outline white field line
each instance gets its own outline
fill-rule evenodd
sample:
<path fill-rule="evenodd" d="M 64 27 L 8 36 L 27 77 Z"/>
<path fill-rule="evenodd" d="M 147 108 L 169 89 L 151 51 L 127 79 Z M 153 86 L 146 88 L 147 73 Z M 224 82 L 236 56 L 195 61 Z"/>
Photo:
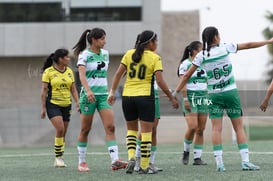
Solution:
<path fill-rule="evenodd" d="M 53 153 L 33 153 L 19 154 L 21 153 L 15 154 L 1 154 L 0 152 L 0 158 L 12 158 L 29 157 L 36 157 L 47 156 L 51 156 L 55 154 Z M 179 155 L 183 153 L 181 152 L 159 152 L 156 154 L 163 155 L 169 155 L 174 154 Z M 259 155 L 273 155 L 273 152 L 250 152 L 250 154 Z M 108 152 L 93 152 L 91 153 L 87 153 L 87 155 L 108 155 Z M 239 152 L 226 151 L 226 153 L 224 150 L 224 154 L 239 154 Z M 65 155 L 77 155 L 77 153 L 73 153 L 69 152 L 71 153 L 65 153 Z M 126 152 L 121 152 L 118 154 L 122 155 L 126 155 L 128 153 Z M 213 152 L 202 152 L 205 154 L 213 154 Z"/>

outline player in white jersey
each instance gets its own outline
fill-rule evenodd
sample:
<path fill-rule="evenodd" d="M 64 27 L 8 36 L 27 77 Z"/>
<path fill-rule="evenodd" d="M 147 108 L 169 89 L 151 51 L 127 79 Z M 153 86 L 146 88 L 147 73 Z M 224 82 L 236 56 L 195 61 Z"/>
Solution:
<path fill-rule="evenodd" d="M 203 143 L 204 141 L 203 134 L 206 124 L 208 111 L 207 106 L 207 75 L 205 71 L 201 65 L 193 74 L 184 87 L 182 91 L 183 95 L 182 103 L 183 111 L 188 127 L 188 128 L 185 134 L 184 143 L 184 149 L 182 161 L 183 165 L 187 165 L 189 161 L 190 148 L 194 141 L 193 149 L 194 155 L 194 161 L 193 165 L 206 165 L 208 164 L 201 159 L 203 148 Z M 184 75 L 192 65 L 192 61 L 195 57 L 202 49 L 202 43 L 198 41 L 193 41 L 185 48 L 184 53 L 179 65 L 178 70 L 178 75 L 182 80 Z"/>
<path fill-rule="evenodd" d="M 77 146 L 79 155 L 79 161 L 78 172 L 87 172 L 90 170 L 87 165 L 85 157 L 86 156 L 87 148 L 88 135 L 91 129 L 92 124 L 95 111 L 97 110 L 99 113 L 105 130 L 106 136 L 106 143 L 111 159 L 111 164 L 112 170 L 124 169 L 127 165 L 127 163 L 120 160 L 118 153 L 118 148 L 115 136 L 114 115 L 112 109 L 112 107 L 108 104 L 107 99 L 108 95 L 107 78 L 109 59 L 109 52 L 103 49 L 105 42 L 106 34 L 104 30 L 99 28 L 95 28 L 93 29 L 84 31 L 79 41 L 74 47 L 74 52 L 78 57 L 78 63 L 79 75 L 82 86 L 80 96 L 81 125 L 81 130 L 78 138 L 78 142 Z M 87 49 L 86 41 L 91 45 Z"/>
<path fill-rule="evenodd" d="M 225 110 L 231 121 L 234 129 L 236 133 L 237 141 L 242 161 L 241 164 L 243 170 L 258 170 L 261 168 L 249 162 L 249 151 L 246 136 L 243 125 L 241 104 L 239 95 L 236 86 L 229 54 L 231 53 L 235 53 L 240 50 L 256 48 L 273 43 L 273 37 L 269 40 L 258 42 L 254 42 L 235 44 L 224 44 L 220 43 L 220 36 L 216 27 L 206 27 L 202 33 L 203 47 L 203 51 L 197 55 L 193 62 L 193 66 L 184 74 L 184 78 L 180 81 L 174 93 L 175 96 L 185 85 L 197 68 L 203 65 L 208 75 L 208 95 L 209 115 L 212 121 L 212 138 L 214 154 L 217 166 L 217 171 L 221 172 L 226 170 L 225 169 L 222 156 L 223 155 L 222 140 L 222 123 L 223 113 Z"/>

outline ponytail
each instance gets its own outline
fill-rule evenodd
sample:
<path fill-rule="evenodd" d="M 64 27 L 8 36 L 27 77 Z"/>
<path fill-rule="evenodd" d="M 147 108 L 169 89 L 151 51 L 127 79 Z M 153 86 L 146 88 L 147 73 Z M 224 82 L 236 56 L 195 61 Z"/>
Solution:
<path fill-rule="evenodd" d="M 95 28 L 91 30 L 89 29 L 85 30 L 82 34 L 79 40 L 75 46 L 73 47 L 74 51 L 74 53 L 77 57 L 83 50 L 85 50 L 87 46 L 86 40 L 91 46 L 92 42 L 92 38 L 97 39 L 99 39 L 106 35 L 106 33 L 103 29 L 99 28 Z"/>
<path fill-rule="evenodd" d="M 50 55 L 45 61 L 43 66 L 41 70 L 42 70 L 43 73 L 44 71 L 44 70 L 52 66 L 53 65 L 53 61 L 54 53 L 50 54 Z"/>
<path fill-rule="evenodd" d="M 43 73 L 47 68 L 48 68 L 52 66 L 54 62 L 55 63 L 58 64 L 59 60 L 59 58 L 65 58 L 63 57 L 68 56 L 69 52 L 68 50 L 64 49 L 57 49 L 53 54 L 52 52 L 45 61 L 43 67 L 41 69 Z"/>
<path fill-rule="evenodd" d="M 145 49 L 146 48 L 148 43 L 151 41 L 155 41 L 157 38 L 157 34 L 152 31 L 146 31 L 142 32 L 139 36 L 138 34 L 138 39 L 136 43 L 136 47 L 135 47 L 136 49 L 132 56 L 132 58 L 135 63 L 139 63 L 141 59 Z"/>
<path fill-rule="evenodd" d="M 193 56 L 193 51 L 198 51 L 198 50 L 202 44 L 200 44 L 202 43 L 198 41 L 194 41 L 192 42 L 187 46 L 186 47 L 183 54 L 182 58 L 179 63 L 177 71 L 177 75 L 179 76 L 179 70 L 180 66 L 183 62 L 183 61 L 187 59 L 191 56 Z"/>
<path fill-rule="evenodd" d="M 210 56 L 210 52 L 211 46 L 214 40 L 214 37 L 219 35 L 218 29 L 215 27 L 208 27 L 204 29 L 202 34 L 203 50 L 203 55 L 205 55 L 205 51 L 207 51 L 207 55 L 208 57 Z"/>
<path fill-rule="evenodd" d="M 88 29 L 84 31 L 81 36 L 79 40 L 73 48 L 74 52 L 74 54 L 78 56 L 84 49 L 86 49 L 87 44 L 86 43 L 86 39 L 87 41 L 89 40 L 90 42 L 90 39 L 87 38 L 87 35 L 90 34 L 91 30 L 89 29 Z"/>

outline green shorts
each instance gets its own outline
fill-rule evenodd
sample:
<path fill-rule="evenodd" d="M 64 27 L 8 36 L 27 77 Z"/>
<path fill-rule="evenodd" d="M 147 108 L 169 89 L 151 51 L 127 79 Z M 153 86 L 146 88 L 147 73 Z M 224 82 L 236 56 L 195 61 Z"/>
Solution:
<path fill-rule="evenodd" d="M 229 91 L 218 93 L 214 93 L 208 94 L 208 97 L 210 101 L 209 106 L 209 115 L 210 119 L 215 119 L 224 117 L 223 116 L 224 110 L 225 110 L 229 118 L 234 119 L 234 118 L 238 118 L 242 116 L 242 110 L 240 101 L 240 97 L 237 89 L 234 89 Z"/>
<path fill-rule="evenodd" d="M 89 102 L 85 93 L 81 93 L 79 102 L 80 106 L 80 110 L 82 114 L 86 115 L 90 115 L 94 114 L 96 109 L 99 111 L 105 109 L 112 109 L 112 106 L 109 105 L 107 99 L 108 96 L 106 95 L 95 95 L 96 101 L 93 103 L 91 103 Z"/>
<path fill-rule="evenodd" d="M 207 114 L 208 114 L 208 106 L 207 91 L 195 91 L 187 90 L 188 101 L 190 102 L 191 109 L 190 113 L 189 111 L 185 109 L 184 102 L 184 100 L 182 100 L 182 110 L 184 114 L 194 113 Z"/>
<path fill-rule="evenodd" d="M 160 102 L 159 98 L 156 97 L 155 100 L 155 118 L 160 119 Z"/>

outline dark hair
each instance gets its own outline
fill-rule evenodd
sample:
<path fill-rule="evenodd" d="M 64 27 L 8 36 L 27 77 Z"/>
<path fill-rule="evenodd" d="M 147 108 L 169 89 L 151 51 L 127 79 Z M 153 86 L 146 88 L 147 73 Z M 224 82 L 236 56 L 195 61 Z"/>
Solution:
<path fill-rule="evenodd" d="M 215 36 L 219 35 L 218 29 L 215 27 L 211 27 L 213 26 L 209 27 L 208 27 L 204 29 L 202 33 L 203 49 L 203 55 L 206 49 L 208 53 L 207 56 L 210 56 L 210 53 L 209 52 L 211 48 L 212 42 L 213 44 L 214 38 Z"/>
<path fill-rule="evenodd" d="M 137 35 L 137 39 L 136 40 L 134 48 L 135 47 L 136 48 L 139 41 L 140 41 L 141 33 Z"/>
<path fill-rule="evenodd" d="M 91 46 L 92 42 L 92 38 L 97 39 L 95 40 L 102 38 L 105 34 L 106 36 L 106 32 L 103 29 L 99 28 L 93 28 L 92 30 L 88 29 L 83 32 L 79 40 L 75 46 L 73 47 L 74 51 L 74 54 L 78 56 L 82 51 L 86 49 L 87 43 L 86 45 L 86 40 Z"/>
<path fill-rule="evenodd" d="M 69 52 L 68 50 L 64 49 L 57 49 L 54 53 L 50 54 L 50 55 L 45 61 L 43 66 L 41 70 L 42 70 L 42 72 L 49 67 L 53 65 L 53 63 L 54 63 L 58 64 L 59 58 L 65 58 L 63 57 L 68 56 Z"/>
<path fill-rule="evenodd" d="M 177 75 L 179 76 L 179 69 L 182 62 L 187 59 L 191 56 L 193 55 L 193 51 L 198 50 L 201 45 L 202 47 L 202 43 L 199 41 L 194 41 L 192 42 L 187 46 L 186 47 L 183 54 L 182 58 L 179 63 L 177 71 Z"/>
<path fill-rule="evenodd" d="M 132 56 L 132 58 L 135 63 L 139 63 L 142 57 L 143 52 L 147 45 L 150 41 L 154 42 L 157 38 L 157 34 L 155 32 L 146 30 L 146 31 L 143 32 L 139 35 L 138 40 L 136 43 L 136 45 L 135 49 L 136 49 Z"/>

